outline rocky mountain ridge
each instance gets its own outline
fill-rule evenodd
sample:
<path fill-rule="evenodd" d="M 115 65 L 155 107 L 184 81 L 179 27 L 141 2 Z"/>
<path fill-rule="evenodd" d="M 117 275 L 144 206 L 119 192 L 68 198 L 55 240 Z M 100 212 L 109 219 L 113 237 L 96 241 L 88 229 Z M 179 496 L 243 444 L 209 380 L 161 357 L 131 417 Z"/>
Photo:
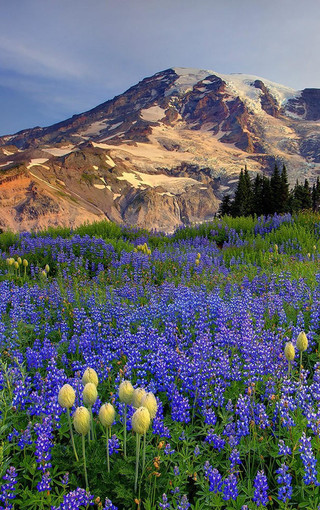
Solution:
<path fill-rule="evenodd" d="M 205 70 L 175 68 L 160 72 L 143 80 L 124 93 L 87 112 L 45 128 L 38 127 L 0 138 L 0 228 L 17 230 L 36 229 L 59 224 L 75 226 L 86 221 L 106 218 L 117 222 L 170 231 L 181 225 L 209 220 L 215 215 L 224 192 L 233 190 L 241 168 L 246 165 L 252 174 L 272 171 L 275 162 L 286 163 L 290 182 L 307 178 L 313 183 L 320 171 L 320 89 L 305 89 L 299 92 L 258 77 L 239 74 L 225 75 Z"/>

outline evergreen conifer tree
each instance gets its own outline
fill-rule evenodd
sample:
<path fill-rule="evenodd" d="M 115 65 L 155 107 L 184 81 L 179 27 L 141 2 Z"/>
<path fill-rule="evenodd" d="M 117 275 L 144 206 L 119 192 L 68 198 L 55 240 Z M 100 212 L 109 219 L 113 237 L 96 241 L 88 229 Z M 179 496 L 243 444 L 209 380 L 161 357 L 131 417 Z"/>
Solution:
<path fill-rule="evenodd" d="M 315 184 L 313 184 L 312 193 L 312 208 L 314 212 L 315 212 L 319 211 L 320 203 L 320 180 L 318 176 Z"/>
<path fill-rule="evenodd" d="M 231 213 L 233 217 L 240 216 L 247 216 L 251 214 L 252 210 L 252 193 L 251 182 L 249 174 L 246 167 L 245 170 L 241 169 L 238 183 L 231 209 Z"/>
<path fill-rule="evenodd" d="M 303 195 L 303 200 L 302 209 L 311 209 L 312 207 L 312 198 L 311 189 L 309 183 L 307 179 L 305 179 L 303 190 L 304 194 Z"/>
<path fill-rule="evenodd" d="M 259 216 L 263 214 L 264 214 L 263 193 L 263 179 L 260 174 L 257 174 L 255 178 L 253 183 L 252 200 L 252 212 L 253 214 L 257 214 Z"/>
<path fill-rule="evenodd" d="M 272 214 L 276 213 L 281 212 L 282 206 L 282 201 L 281 197 L 282 193 L 282 186 L 281 175 L 280 173 L 277 165 L 276 164 L 270 180 L 271 192 L 271 212 Z"/>
<path fill-rule="evenodd" d="M 231 198 L 229 194 L 225 194 L 223 198 L 220 205 L 219 209 L 218 214 L 222 216 L 225 215 L 230 215 L 231 213 L 232 207 L 232 203 Z"/>
<path fill-rule="evenodd" d="M 262 185 L 262 206 L 263 214 L 266 215 L 272 214 L 272 194 L 270 180 L 267 176 L 263 176 Z"/>
<path fill-rule="evenodd" d="M 289 191 L 289 187 L 287 175 L 287 171 L 285 166 L 284 164 L 282 169 L 281 176 L 281 192 L 280 196 L 281 204 L 280 208 L 278 212 L 281 213 L 288 212 L 288 207 Z"/>

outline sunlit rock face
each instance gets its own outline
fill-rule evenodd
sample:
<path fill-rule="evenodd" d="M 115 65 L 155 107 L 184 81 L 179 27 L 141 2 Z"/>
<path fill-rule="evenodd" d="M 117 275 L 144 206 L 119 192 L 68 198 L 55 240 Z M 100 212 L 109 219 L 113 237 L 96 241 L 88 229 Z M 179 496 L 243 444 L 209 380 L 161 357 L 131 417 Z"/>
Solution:
<path fill-rule="evenodd" d="M 247 165 L 249 173 L 272 172 L 275 162 L 287 165 L 289 181 L 309 179 L 312 184 L 320 170 L 320 89 L 307 89 L 296 91 L 262 78 L 240 74 L 223 75 L 211 70 L 176 68 L 163 71 L 143 80 L 124 93 L 86 112 L 46 128 L 37 127 L 0 138 L 0 228 L 20 231 L 43 228 L 50 225 L 65 225 L 76 226 L 84 222 L 105 218 L 113 221 L 171 232 L 183 224 L 206 221 L 213 218 L 225 193 L 233 191 L 241 168 Z"/>

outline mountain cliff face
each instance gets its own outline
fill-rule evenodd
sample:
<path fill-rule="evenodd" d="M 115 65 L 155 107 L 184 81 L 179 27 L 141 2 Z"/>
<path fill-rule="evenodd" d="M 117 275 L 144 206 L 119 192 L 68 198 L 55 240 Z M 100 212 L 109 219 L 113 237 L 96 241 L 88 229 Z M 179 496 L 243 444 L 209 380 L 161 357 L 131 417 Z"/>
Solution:
<path fill-rule="evenodd" d="M 287 164 L 289 181 L 308 178 L 312 183 L 320 172 L 320 89 L 305 89 L 299 92 L 258 77 L 239 74 L 225 75 L 206 70 L 176 68 L 160 72 L 144 80 L 124 93 L 87 112 L 46 128 L 38 127 L 0 138 L 0 228 L 17 230 L 36 229 L 51 225 L 77 225 L 87 221 L 106 218 L 117 222 L 170 231 L 183 224 L 210 220 L 217 211 L 223 194 L 233 190 L 241 168 L 246 164 L 250 172 L 271 172 L 275 162 Z"/>

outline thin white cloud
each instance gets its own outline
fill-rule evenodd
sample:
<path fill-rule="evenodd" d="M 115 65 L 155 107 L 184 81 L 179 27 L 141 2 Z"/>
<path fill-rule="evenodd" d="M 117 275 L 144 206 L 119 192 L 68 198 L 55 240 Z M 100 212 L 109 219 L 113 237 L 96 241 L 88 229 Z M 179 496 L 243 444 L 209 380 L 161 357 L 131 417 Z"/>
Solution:
<path fill-rule="evenodd" d="M 85 67 L 81 61 L 76 62 L 64 55 L 60 55 L 49 48 L 32 47 L 13 39 L 0 35 L 0 64 L 2 68 L 28 75 L 35 75 L 49 77 L 80 78 L 86 75 Z"/>

